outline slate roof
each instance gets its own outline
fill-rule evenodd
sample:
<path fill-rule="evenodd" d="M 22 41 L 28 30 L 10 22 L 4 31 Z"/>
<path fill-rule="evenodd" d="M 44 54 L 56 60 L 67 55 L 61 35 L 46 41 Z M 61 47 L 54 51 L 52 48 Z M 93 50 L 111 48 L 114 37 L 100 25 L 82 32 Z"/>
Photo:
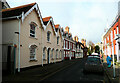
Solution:
<path fill-rule="evenodd" d="M 10 17 L 17 16 L 21 15 L 23 11 L 25 13 L 35 5 L 37 3 L 32 3 L 30 4 L 24 5 L 12 8 L 7 9 L 3 9 L 2 12 L 2 18 Z"/>

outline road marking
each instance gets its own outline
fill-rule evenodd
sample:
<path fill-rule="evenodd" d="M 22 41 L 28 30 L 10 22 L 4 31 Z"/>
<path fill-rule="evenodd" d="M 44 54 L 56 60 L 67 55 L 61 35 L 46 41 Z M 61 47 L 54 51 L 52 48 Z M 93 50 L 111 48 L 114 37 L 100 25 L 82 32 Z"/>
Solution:
<path fill-rule="evenodd" d="M 62 70 L 74 64 L 75 62 L 71 64 L 60 69 L 50 74 L 39 80 L 40 81 L 44 80 L 49 77 Z"/>

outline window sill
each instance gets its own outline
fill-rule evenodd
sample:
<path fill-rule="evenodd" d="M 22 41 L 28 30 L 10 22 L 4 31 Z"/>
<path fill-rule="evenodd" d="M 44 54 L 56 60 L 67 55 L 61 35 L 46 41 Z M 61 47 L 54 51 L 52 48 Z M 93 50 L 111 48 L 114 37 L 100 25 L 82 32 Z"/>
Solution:
<path fill-rule="evenodd" d="M 33 37 L 29 36 L 29 38 L 35 39 L 38 40 L 38 38 L 37 37 Z"/>
<path fill-rule="evenodd" d="M 59 44 L 56 45 L 59 46 Z"/>
<path fill-rule="evenodd" d="M 46 42 L 51 44 L 51 42 L 49 41 Z"/>
<path fill-rule="evenodd" d="M 37 62 L 37 59 L 32 59 L 28 62 Z"/>

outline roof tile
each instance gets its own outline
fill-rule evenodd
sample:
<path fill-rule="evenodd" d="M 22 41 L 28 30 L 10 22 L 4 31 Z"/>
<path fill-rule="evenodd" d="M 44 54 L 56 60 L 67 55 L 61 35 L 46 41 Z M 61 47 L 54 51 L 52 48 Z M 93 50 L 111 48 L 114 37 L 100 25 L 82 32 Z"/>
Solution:
<path fill-rule="evenodd" d="M 16 7 L 12 8 L 4 9 L 0 12 L 2 12 L 2 18 L 10 17 L 15 16 L 20 16 L 18 15 L 22 14 L 22 12 L 26 13 L 29 9 L 33 7 L 36 3 L 30 3 L 32 4 L 28 4 Z"/>

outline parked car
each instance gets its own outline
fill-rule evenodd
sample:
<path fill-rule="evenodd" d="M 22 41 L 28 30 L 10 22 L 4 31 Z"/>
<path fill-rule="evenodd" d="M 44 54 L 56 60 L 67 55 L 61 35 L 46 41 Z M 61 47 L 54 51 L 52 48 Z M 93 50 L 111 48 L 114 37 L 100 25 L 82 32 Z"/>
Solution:
<path fill-rule="evenodd" d="M 101 61 L 99 56 L 88 56 L 88 57 L 85 63 L 83 70 L 84 73 L 89 73 L 87 72 L 96 73 L 104 74 L 103 63 Z"/>
<path fill-rule="evenodd" d="M 100 57 L 101 56 L 97 53 L 93 53 L 89 56 L 96 56 Z"/>

